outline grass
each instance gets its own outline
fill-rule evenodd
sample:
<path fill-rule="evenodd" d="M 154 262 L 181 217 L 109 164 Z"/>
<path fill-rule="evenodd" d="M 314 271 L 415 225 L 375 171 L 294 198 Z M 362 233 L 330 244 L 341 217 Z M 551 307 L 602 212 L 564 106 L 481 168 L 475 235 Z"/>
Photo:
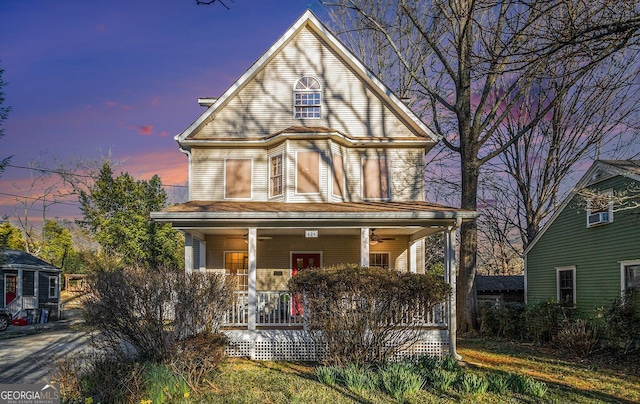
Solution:
<path fill-rule="evenodd" d="M 494 379 L 503 379 L 502 384 L 511 377 L 543 384 L 547 388 L 541 398 L 536 398 L 532 392 L 528 395 L 516 393 L 511 389 L 494 392 L 491 387 L 484 393 L 463 392 L 461 388 L 442 390 L 419 391 L 406 397 L 406 402 L 413 403 L 526 403 L 549 402 L 593 403 L 614 402 L 640 402 L 640 377 L 633 366 L 627 369 L 623 366 L 600 364 L 560 357 L 554 352 L 529 345 L 513 344 L 506 342 L 477 339 L 460 341 L 459 351 L 467 363 L 457 370 L 460 374 L 474 373 L 490 383 Z M 315 364 L 280 362 L 256 362 L 240 359 L 230 359 L 221 365 L 220 370 L 208 378 L 209 389 L 200 397 L 192 397 L 193 402 L 232 403 L 396 403 L 395 399 L 381 388 L 355 390 L 338 383 L 330 385 L 319 382 Z"/>

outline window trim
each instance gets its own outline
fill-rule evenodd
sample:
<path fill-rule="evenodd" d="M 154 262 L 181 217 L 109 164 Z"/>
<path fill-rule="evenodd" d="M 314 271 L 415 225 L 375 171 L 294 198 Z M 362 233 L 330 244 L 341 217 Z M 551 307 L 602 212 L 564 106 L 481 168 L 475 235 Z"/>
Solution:
<path fill-rule="evenodd" d="M 247 289 L 239 288 L 238 289 L 239 292 L 248 291 L 248 263 L 249 255 L 248 250 L 223 250 L 223 269 L 225 277 L 231 276 L 235 276 L 239 281 L 239 276 L 237 273 L 233 274 L 229 274 L 227 268 L 227 259 L 226 261 L 227 254 L 245 254 L 247 261 L 247 269 L 246 267 L 247 273 L 245 274 L 240 274 L 244 277 L 246 277 L 247 283 Z M 239 284 L 237 286 L 245 286 Z"/>
<path fill-rule="evenodd" d="M 284 194 L 284 180 L 285 174 L 284 153 L 282 152 L 276 153 L 268 156 L 268 162 L 269 182 L 268 186 L 269 198 L 282 197 Z M 280 187 L 281 189 L 280 194 L 272 194 L 272 180 L 274 176 L 272 170 L 272 159 L 276 158 L 280 156 L 280 165 L 281 169 L 280 180 Z"/>
<path fill-rule="evenodd" d="M 324 97 L 321 82 L 315 76 L 309 75 L 305 75 L 301 77 L 294 83 L 293 90 L 292 104 L 293 108 L 293 118 L 298 120 L 309 119 L 322 119 L 323 115 L 323 101 Z M 320 99 L 318 105 L 298 105 L 296 101 L 296 94 L 311 94 L 313 93 L 318 93 Z M 297 107 L 303 108 L 306 107 L 319 107 L 319 116 L 308 116 L 306 117 L 298 116 L 298 112 L 296 110 Z M 309 78 L 313 79 L 318 85 L 319 89 L 297 89 L 298 85 L 302 80 Z"/>
<path fill-rule="evenodd" d="M 595 227 L 605 225 L 614 222 L 613 201 L 613 189 L 608 189 L 601 192 L 596 196 L 592 197 L 587 200 L 586 221 L 587 228 Z M 599 196 L 608 198 L 608 211 L 607 209 L 608 216 L 608 220 L 604 222 L 599 222 L 591 224 L 589 223 L 589 219 L 592 214 L 591 203 L 592 205 L 592 200 Z M 597 211 L 594 213 L 604 213 L 604 211 Z"/>
<path fill-rule="evenodd" d="M 49 299 L 53 299 L 58 298 L 59 294 L 59 285 L 58 276 L 48 276 L 48 297 Z M 51 291 L 51 282 L 52 278 L 54 281 L 54 293 L 52 296 Z"/>
<path fill-rule="evenodd" d="M 577 294 L 576 275 L 577 271 L 576 270 L 576 266 L 567 266 L 563 267 L 556 267 L 556 293 L 557 291 L 556 299 L 562 306 L 562 302 L 560 296 L 560 272 L 568 271 L 572 271 L 572 277 L 573 305 L 570 307 L 576 307 L 577 299 L 576 300 Z"/>
<path fill-rule="evenodd" d="M 369 266 L 372 267 L 379 267 L 381 266 L 373 265 L 372 262 L 372 255 L 386 255 L 388 264 L 387 263 L 387 268 L 383 268 L 385 267 L 383 265 L 382 268 L 387 269 L 392 269 L 391 260 L 391 253 L 386 251 L 370 251 L 369 254 Z"/>
<path fill-rule="evenodd" d="M 250 157 L 225 157 L 223 164 L 223 198 L 226 200 L 235 200 L 244 201 L 253 200 L 254 196 L 253 182 L 254 164 L 254 158 Z M 250 160 L 250 165 L 251 165 L 249 178 L 250 184 L 250 196 L 246 197 L 236 198 L 227 196 L 227 160 Z"/>
<path fill-rule="evenodd" d="M 640 259 L 636 260 L 627 260 L 619 261 L 620 265 L 621 285 L 621 296 L 625 297 L 624 296 L 629 288 L 627 285 L 626 278 L 626 267 L 631 266 L 640 265 Z"/>

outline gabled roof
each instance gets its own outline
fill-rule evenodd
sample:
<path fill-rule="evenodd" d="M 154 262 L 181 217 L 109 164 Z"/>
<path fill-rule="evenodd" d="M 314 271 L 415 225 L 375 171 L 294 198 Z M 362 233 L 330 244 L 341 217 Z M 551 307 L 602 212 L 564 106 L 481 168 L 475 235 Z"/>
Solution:
<path fill-rule="evenodd" d="M 404 102 L 398 97 L 384 84 L 351 52 L 344 46 L 340 40 L 329 31 L 309 9 L 268 49 L 232 86 L 227 89 L 223 95 L 212 101 L 209 107 L 186 129 L 173 138 L 180 144 L 186 140 L 214 117 L 218 109 L 223 107 L 227 101 L 237 93 L 278 53 L 304 28 L 310 29 L 324 41 L 338 56 L 343 62 L 351 67 L 361 79 L 366 81 L 389 101 L 390 108 L 401 117 L 426 139 L 436 142 L 438 138 Z"/>
<path fill-rule="evenodd" d="M 596 160 L 577 183 L 558 208 L 536 236 L 523 252 L 523 256 L 527 254 L 535 245 L 562 212 L 577 193 L 580 190 L 598 183 L 604 180 L 617 176 L 623 176 L 640 182 L 640 160 Z"/>
<path fill-rule="evenodd" d="M 487 292 L 500 291 L 504 292 L 511 291 L 524 291 L 524 275 L 496 276 L 492 276 L 476 275 L 476 288 L 478 292 Z"/>
<path fill-rule="evenodd" d="M 27 267 L 27 269 L 31 269 L 44 270 L 52 272 L 61 272 L 60 269 L 28 253 L 24 251 L 6 249 L 4 250 L 0 250 L 0 268 L 12 269 L 20 267 Z"/>

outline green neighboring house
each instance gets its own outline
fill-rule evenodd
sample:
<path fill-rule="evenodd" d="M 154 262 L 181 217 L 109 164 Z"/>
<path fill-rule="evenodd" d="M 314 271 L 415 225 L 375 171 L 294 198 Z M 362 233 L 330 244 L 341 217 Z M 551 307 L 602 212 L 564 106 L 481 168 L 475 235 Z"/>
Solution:
<path fill-rule="evenodd" d="M 592 314 L 596 308 L 610 306 L 612 301 L 631 289 L 640 292 L 640 160 L 596 160 L 525 251 L 525 297 L 527 304 L 551 299 L 558 301 L 564 305 L 574 307 L 583 314 Z"/>

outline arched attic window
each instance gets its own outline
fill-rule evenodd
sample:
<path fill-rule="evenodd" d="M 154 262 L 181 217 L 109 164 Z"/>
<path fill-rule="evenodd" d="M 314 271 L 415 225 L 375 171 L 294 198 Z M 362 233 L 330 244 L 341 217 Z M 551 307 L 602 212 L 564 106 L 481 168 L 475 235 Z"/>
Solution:
<path fill-rule="evenodd" d="M 321 118 L 322 92 L 319 81 L 313 77 L 305 76 L 298 80 L 294 88 L 294 116 L 297 119 L 312 118 Z"/>

